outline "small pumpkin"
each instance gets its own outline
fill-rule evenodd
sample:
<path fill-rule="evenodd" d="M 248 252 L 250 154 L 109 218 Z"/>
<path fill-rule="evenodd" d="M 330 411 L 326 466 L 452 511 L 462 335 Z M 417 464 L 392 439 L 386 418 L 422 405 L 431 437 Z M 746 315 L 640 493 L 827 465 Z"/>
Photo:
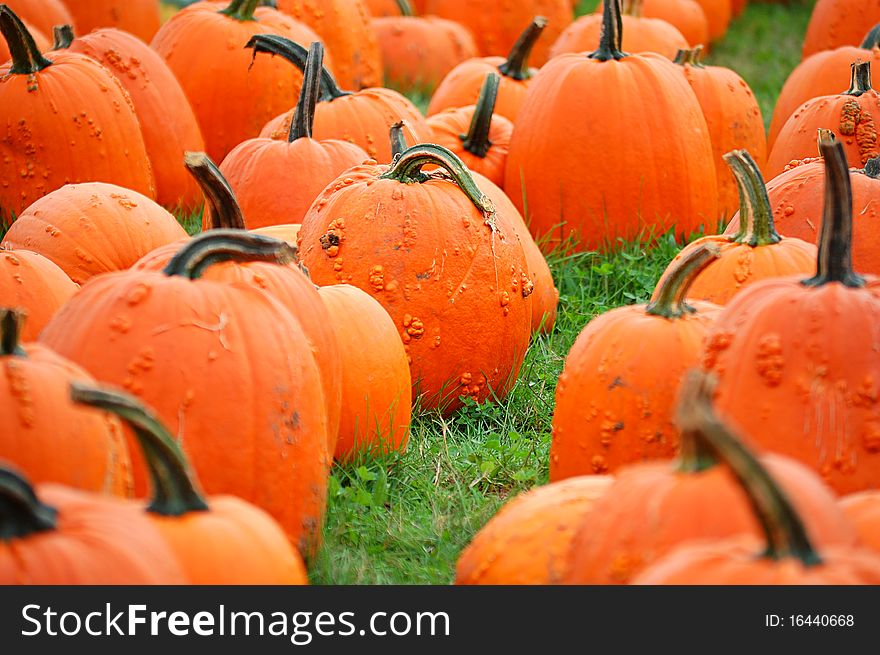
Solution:
<path fill-rule="evenodd" d="M 80 33 L 85 34 L 99 28 L 116 28 L 134 35 L 143 41 L 149 43 L 159 29 L 161 21 L 158 3 L 154 0 L 64 0 Z"/>
<path fill-rule="evenodd" d="M 804 58 L 816 53 L 846 45 L 857 45 L 864 32 L 865 27 L 880 22 L 880 4 L 858 0 L 818 0 L 813 9 L 803 44 L 803 54 Z"/>

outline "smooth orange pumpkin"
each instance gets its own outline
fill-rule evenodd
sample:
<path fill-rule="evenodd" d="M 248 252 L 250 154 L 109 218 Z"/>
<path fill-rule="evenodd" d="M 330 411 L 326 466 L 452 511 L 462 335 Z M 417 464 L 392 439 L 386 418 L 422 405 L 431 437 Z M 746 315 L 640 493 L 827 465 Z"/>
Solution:
<path fill-rule="evenodd" d="M 83 35 L 99 28 L 116 28 L 132 34 L 147 43 L 151 40 L 159 29 L 161 21 L 158 3 L 154 0 L 64 0 L 66 6 L 72 14 L 78 31 Z"/>
<path fill-rule="evenodd" d="M 845 45 L 855 45 L 859 43 L 866 27 L 880 22 L 880 4 L 872 0 L 818 0 L 813 10 L 804 40 L 802 56 L 806 57 L 821 51 L 833 49 Z"/>
<path fill-rule="evenodd" d="M 671 60 L 680 49 L 690 48 L 689 42 L 675 26 L 662 19 L 622 14 L 622 40 L 620 48 L 623 52 L 636 54 L 652 52 Z M 580 17 L 565 30 L 553 44 L 550 53 L 551 59 L 567 53 L 589 52 L 599 40 L 604 28 L 604 20 L 602 14 L 591 14 Z"/>
<path fill-rule="evenodd" d="M 32 26 L 47 39 L 47 49 L 50 46 L 54 28 L 61 25 L 73 25 L 74 17 L 63 0 L 6 0 L 5 4 L 28 26 Z"/>

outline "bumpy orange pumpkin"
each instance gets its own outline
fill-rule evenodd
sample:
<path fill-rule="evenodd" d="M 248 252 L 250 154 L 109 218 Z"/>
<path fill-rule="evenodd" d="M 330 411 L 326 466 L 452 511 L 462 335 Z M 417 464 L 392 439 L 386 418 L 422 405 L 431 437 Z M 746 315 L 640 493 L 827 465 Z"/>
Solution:
<path fill-rule="evenodd" d="M 149 42 L 159 29 L 161 21 L 158 3 L 153 0 L 64 0 L 66 6 L 70 11 L 80 33 L 86 34 L 98 28 L 118 28 L 134 35 L 145 42 Z"/>
<path fill-rule="evenodd" d="M 803 55 L 805 57 L 824 50 L 828 50 L 842 46 L 858 44 L 867 26 L 874 25 L 880 22 L 880 4 L 872 0 L 818 0 L 813 10 L 804 40 Z"/>

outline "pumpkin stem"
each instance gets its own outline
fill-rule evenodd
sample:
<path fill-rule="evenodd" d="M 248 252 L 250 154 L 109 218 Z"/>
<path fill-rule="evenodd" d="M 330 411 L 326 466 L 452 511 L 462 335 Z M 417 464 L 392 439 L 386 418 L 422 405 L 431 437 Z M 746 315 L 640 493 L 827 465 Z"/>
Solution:
<path fill-rule="evenodd" d="M 208 205 L 204 211 L 211 211 L 211 229 L 234 229 L 245 230 L 246 226 L 242 212 L 232 189 L 228 182 L 215 164 L 205 152 L 185 152 L 184 164 L 199 186 L 208 201 Z"/>
<path fill-rule="evenodd" d="M 460 135 L 465 150 L 481 158 L 485 158 L 492 145 L 489 136 L 493 114 L 496 104 L 500 80 L 500 76 L 494 73 L 489 73 L 482 85 L 468 133 Z"/>
<path fill-rule="evenodd" d="M 763 557 L 776 560 L 792 557 L 798 559 L 805 566 L 813 566 L 823 563 L 812 544 L 802 520 L 785 494 L 750 450 L 743 445 L 715 415 L 711 402 L 715 378 L 698 370 L 692 370 L 688 374 L 683 385 L 676 421 L 683 432 L 689 432 L 729 468 L 747 496 L 757 519 L 762 527 L 767 544 Z"/>
<path fill-rule="evenodd" d="M 803 280 L 802 285 L 817 287 L 832 282 L 839 282 L 845 286 L 857 288 L 865 285 L 865 279 L 855 272 L 852 265 L 852 208 L 853 204 L 850 174 L 842 142 L 824 135 L 820 137 L 819 148 L 824 159 L 825 173 L 825 186 L 824 205 L 818 250 L 817 273 L 813 278 Z"/>
<path fill-rule="evenodd" d="M 415 15 L 414 14 L 411 4 L 406 0 L 396 0 L 396 3 L 400 11 L 402 16 L 410 17 Z"/>
<path fill-rule="evenodd" d="M 32 36 L 18 16 L 6 4 L 0 4 L 0 30 L 6 42 L 11 55 L 12 65 L 9 70 L 9 74 L 16 74 L 29 75 L 34 74 L 49 66 L 53 63 L 42 55 Z"/>
<path fill-rule="evenodd" d="M 55 26 L 54 25 L 53 32 L 54 41 L 52 50 L 54 51 L 68 49 L 70 48 L 75 38 L 75 34 L 72 26 L 68 24 Z"/>
<path fill-rule="evenodd" d="M 21 475 L 11 469 L 0 465 L 0 543 L 26 537 L 33 534 L 57 529 L 57 510 L 39 501 L 31 484 Z"/>
<path fill-rule="evenodd" d="M 406 124 L 406 122 L 402 120 L 391 126 L 390 133 L 392 156 L 392 160 L 396 161 L 399 156 L 409 148 L 406 140 L 406 136 L 403 130 Z"/>
<path fill-rule="evenodd" d="M 289 132 L 288 139 L 291 143 L 301 138 L 311 138 L 312 136 L 316 105 L 320 91 L 320 75 L 324 53 L 323 45 L 320 41 L 311 44 L 303 76 L 303 82 L 301 91 Z"/>
<path fill-rule="evenodd" d="M 255 20 L 254 15 L 256 10 L 261 3 L 261 0 L 232 0 L 228 6 L 219 12 L 220 13 L 242 22 Z"/>
<path fill-rule="evenodd" d="M 457 184 L 477 208 L 486 215 L 495 215 L 495 206 L 491 199 L 480 190 L 466 166 L 456 155 L 443 146 L 432 144 L 420 144 L 409 148 L 399 155 L 380 179 L 392 179 L 405 184 L 424 182 L 433 177 L 421 173 L 421 169 L 427 165 L 437 166 L 445 170 L 453 182 Z"/>
<path fill-rule="evenodd" d="M 704 52 L 704 48 L 701 44 L 691 49 L 679 49 L 673 61 L 677 64 L 682 65 L 688 64 L 696 67 L 703 68 L 706 66 L 702 63 Z"/>
<path fill-rule="evenodd" d="M 608 0 L 604 2 L 603 13 L 603 22 L 599 48 L 587 56 L 600 61 L 619 60 L 629 55 L 621 51 L 623 25 L 621 13 L 621 0 Z"/>
<path fill-rule="evenodd" d="M 880 47 L 880 22 L 867 33 L 860 47 L 863 49 L 869 50 Z"/>
<path fill-rule="evenodd" d="M 528 64 L 528 60 L 535 44 L 542 34 L 548 22 L 547 18 L 542 16 L 536 16 L 529 25 L 521 34 L 509 53 L 506 61 L 497 68 L 501 74 L 516 80 L 526 80 L 531 78 L 532 74 Z"/>
<path fill-rule="evenodd" d="M 74 402 L 106 411 L 122 419 L 131 429 L 138 441 L 149 469 L 152 483 L 152 498 L 148 508 L 149 512 L 165 516 L 181 516 L 191 512 L 208 510 L 208 505 L 198 488 L 185 455 L 179 445 L 155 414 L 132 396 L 119 392 L 74 382 L 71 385 L 71 397 Z"/>
<path fill-rule="evenodd" d="M 657 293 L 657 299 L 646 306 L 646 314 L 662 317 L 668 319 L 677 319 L 686 314 L 695 313 L 696 309 L 686 303 L 686 298 L 689 288 L 703 270 L 722 254 L 718 245 L 710 242 L 706 242 L 693 250 L 672 266 L 669 272 L 665 277 Z"/>
<path fill-rule="evenodd" d="M 309 51 L 298 43 L 281 36 L 269 34 L 260 34 L 252 37 L 244 47 L 254 49 L 254 58 L 260 53 L 280 56 L 291 63 L 304 72 L 306 67 Z M 330 101 L 343 96 L 352 95 L 351 92 L 341 90 L 330 72 L 322 65 L 321 70 L 321 95 L 318 101 Z"/>
<path fill-rule="evenodd" d="M 12 356 L 21 357 L 26 357 L 26 353 L 20 344 L 21 333 L 25 319 L 25 313 L 20 310 L 11 308 L 0 308 L 0 357 Z"/>
<path fill-rule="evenodd" d="M 880 156 L 868 160 L 865 164 L 862 172 L 866 175 L 874 179 L 880 179 Z"/>
<path fill-rule="evenodd" d="M 859 97 L 865 93 L 872 90 L 871 77 L 871 61 L 862 62 L 858 61 L 851 64 L 851 84 L 849 89 L 842 94 Z"/>
<path fill-rule="evenodd" d="M 194 280 L 200 278 L 208 267 L 216 263 L 265 261 L 285 265 L 295 261 L 296 249 L 285 241 L 241 230 L 229 229 L 213 229 L 194 237 L 170 260 L 163 271 L 166 276 L 179 276 Z"/>
<path fill-rule="evenodd" d="M 736 180 L 740 201 L 740 228 L 737 234 L 732 238 L 733 242 L 754 247 L 769 245 L 780 242 L 782 238 L 776 230 L 769 198 L 761 173 L 756 162 L 746 150 L 734 150 L 722 156 L 730 168 Z"/>

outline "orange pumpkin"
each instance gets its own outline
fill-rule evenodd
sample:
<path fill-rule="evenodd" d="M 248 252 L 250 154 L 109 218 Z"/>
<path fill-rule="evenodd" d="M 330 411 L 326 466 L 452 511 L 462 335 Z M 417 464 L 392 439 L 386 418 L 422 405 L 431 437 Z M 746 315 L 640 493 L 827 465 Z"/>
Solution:
<path fill-rule="evenodd" d="M 876 552 L 880 550 L 880 491 L 872 490 L 859 492 L 842 497 L 839 502 L 841 508 L 844 513 L 854 525 L 858 534 L 860 543 Z"/>
<path fill-rule="evenodd" d="M 703 10 L 708 22 L 710 40 L 714 41 L 722 39 L 725 35 L 732 16 L 731 0 L 695 0 L 699 3 Z"/>
<path fill-rule="evenodd" d="M 1 140 L 4 156 L 0 165 L 0 179 L 8 182 L 0 186 L 0 223 L 6 222 L 36 200 L 70 182 L 99 181 L 118 184 L 151 197 L 155 197 L 155 184 L 137 116 L 124 89 L 115 77 L 95 61 L 76 53 L 54 52 L 41 55 L 32 38 L 16 15 L 3 4 L 0 8 L 0 29 L 13 55 L 12 61 L 0 67 L 0 124 L 19 126 L 14 130 L 7 130 Z"/>
<path fill-rule="evenodd" d="M 22 331 L 22 340 L 33 341 L 51 317 L 78 289 L 78 285 L 71 280 L 64 271 L 49 259 L 40 254 L 25 250 L 14 250 L 0 244 L 0 307 L 13 307 L 24 311 L 28 319 Z"/>
<path fill-rule="evenodd" d="M 51 44 L 51 38 L 55 27 L 61 25 L 73 25 L 74 17 L 63 0 L 7 0 L 3 3 L 13 12 L 20 17 L 26 25 L 31 26 L 47 39 L 47 50 Z"/>
<path fill-rule="evenodd" d="M 661 278 L 661 284 L 679 262 L 704 244 L 711 243 L 717 245 L 721 252 L 719 259 L 697 276 L 690 287 L 688 298 L 708 301 L 724 306 L 746 287 L 769 278 L 798 274 L 808 275 L 814 273 L 817 250 L 813 244 L 794 237 L 782 237 L 776 230 L 770 203 L 758 166 L 746 151 L 730 152 L 724 156 L 735 176 L 740 192 L 742 221 L 736 220 L 740 227 L 734 235 L 714 235 L 703 237 L 686 246 L 676 257 Z"/>
<path fill-rule="evenodd" d="M 880 318 L 880 300 L 876 293 L 877 278 L 864 278 L 853 271 L 851 261 L 852 207 L 850 176 L 841 142 L 825 138 L 819 141 L 826 168 L 825 203 L 815 277 L 799 275 L 762 281 L 740 292 L 721 313 L 709 333 L 703 359 L 703 368 L 719 375 L 715 398 L 719 414 L 748 433 L 755 443 L 797 459 L 817 470 L 838 493 L 848 493 L 876 487 L 880 478 L 880 407 L 872 399 L 877 396 L 876 324 Z"/>
<path fill-rule="evenodd" d="M 806 57 L 821 51 L 833 49 L 845 45 L 855 45 L 859 43 L 866 27 L 880 22 L 880 4 L 871 1 L 859 0 L 818 0 L 813 10 L 804 40 L 802 56 Z"/>
<path fill-rule="evenodd" d="M 51 259 L 76 283 L 82 284 L 97 274 L 127 269 L 143 256 L 159 246 L 172 243 L 186 237 L 186 232 L 172 215 L 147 197 L 116 185 L 95 182 L 64 186 L 39 199 L 26 209 L 13 224 L 1 242 L 6 247 L 31 250 Z"/>
<path fill-rule="evenodd" d="M 262 137 L 245 141 L 232 150 L 222 163 L 220 169 L 235 194 L 249 228 L 263 227 L 279 224 L 299 224 L 312 203 L 327 185 L 348 169 L 369 159 L 367 153 L 357 145 L 336 139 L 317 140 L 312 138 L 316 104 L 320 89 L 320 73 L 322 69 L 323 47 L 320 41 L 312 44 L 299 100 L 287 139 L 277 140 Z M 202 221 L 208 220 L 206 211 Z"/>
<path fill-rule="evenodd" d="M 402 15 L 402 8 L 398 0 L 364 0 L 365 6 L 371 17 L 396 16 Z"/>
<path fill-rule="evenodd" d="M 504 506 L 477 534 L 471 542 L 462 552 L 457 562 L 455 585 L 542 585 L 557 584 L 562 577 L 572 538 L 577 528 L 596 501 L 604 495 L 613 482 L 613 476 L 581 476 L 539 487 L 518 496 Z"/>
<path fill-rule="evenodd" d="M 154 0 L 64 0 L 66 6 L 70 11 L 80 34 L 87 34 L 95 29 L 108 27 L 123 30 L 136 36 L 143 41 L 148 43 L 159 29 L 161 21 L 158 3 Z"/>
<path fill-rule="evenodd" d="M 320 373 L 311 344 L 292 315 L 271 295 L 240 283 L 201 279 L 203 273 L 215 261 L 244 260 L 291 261 L 294 252 L 283 242 L 246 233 L 215 230 L 194 239 L 161 272 L 127 271 L 98 276 L 84 286 L 45 327 L 40 340 L 84 367 L 100 381 L 119 386 L 152 405 L 165 424 L 183 444 L 208 494 L 234 494 L 270 512 L 302 552 L 313 552 L 318 544 L 326 498 L 329 467 L 327 412 Z M 135 460 L 135 480 L 144 488 L 145 470 Z"/>
<path fill-rule="evenodd" d="M 349 283 L 370 293 L 390 314 L 400 334 L 411 362 L 414 399 L 423 395 L 423 408 L 453 412 L 467 396 L 478 402 L 504 397 L 513 385 L 527 349 L 530 333 L 532 283 L 528 276 L 525 258 L 510 218 L 497 211 L 456 156 L 439 145 L 415 145 L 396 158 L 393 166 L 367 165 L 350 169 L 318 197 L 303 222 L 299 237 L 299 256 L 317 284 Z M 424 174 L 423 167 L 442 168 L 440 173 Z"/>
<path fill-rule="evenodd" d="M 703 9 L 697 0 L 628 0 L 623 6 L 624 14 L 640 18 L 659 19 L 665 21 L 675 27 L 690 45 L 695 46 L 701 44 L 705 45 L 710 42 L 709 33 L 709 23 Z M 596 13 L 602 13 L 602 2 L 596 7 Z"/>

